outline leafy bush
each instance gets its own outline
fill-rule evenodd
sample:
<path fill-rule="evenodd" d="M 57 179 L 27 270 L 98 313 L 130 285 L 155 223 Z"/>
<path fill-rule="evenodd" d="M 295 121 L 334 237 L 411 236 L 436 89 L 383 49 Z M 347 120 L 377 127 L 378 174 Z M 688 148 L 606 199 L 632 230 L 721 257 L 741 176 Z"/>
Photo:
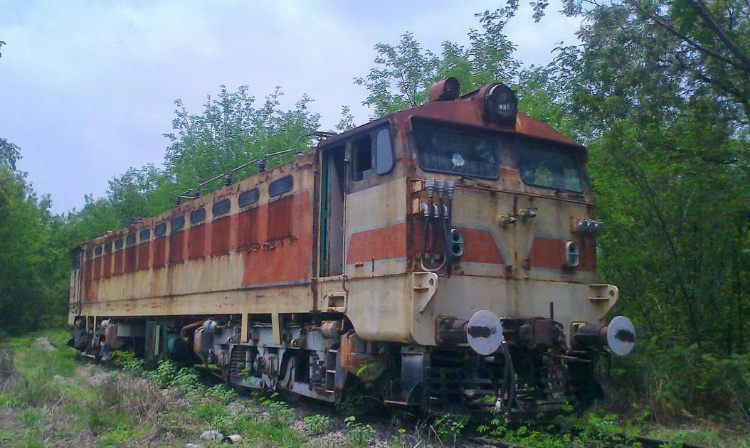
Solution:
<path fill-rule="evenodd" d="M 237 397 L 237 393 L 233 390 L 223 384 L 218 384 L 207 389 L 204 395 L 205 398 L 223 404 L 227 404 L 233 400 Z"/>
<path fill-rule="evenodd" d="M 319 414 L 312 414 L 314 415 L 309 415 L 304 418 L 303 421 L 309 430 L 312 435 L 318 435 L 323 433 L 330 427 L 331 421 L 329 417 Z"/>
<path fill-rule="evenodd" d="M 447 413 L 437 417 L 433 423 L 432 427 L 441 442 L 441 443 L 455 445 L 460 435 L 469 421 L 469 415 L 458 415 Z"/>
<path fill-rule="evenodd" d="M 350 416 L 343 419 L 348 430 L 347 438 L 352 445 L 356 447 L 365 446 L 373 439 L 376 433 L 375 429 L 371 426 L 367 424 L 357 423 L 355 416 Z"/>
<path fill-rule="evenodd" d="M 632 394 L 635 400 L 642 401 L 645 395 L 647 401 L 643 407 L 649 409 L 648 416 L 658 416 L 662 418 L 682 418 L 694 416 L 707 416 L 739 419 L 746 422 L 750 421 L 750 354 L 737 354 L 724 358 L 718 358 L 709 354 L 702 354 L 696 346 L 683 347 L 675 346 L 666 348 L 659 346 L 658 341 L 653 340 L 649 343 L 643 344 L 633 356 L 613 360 L 613 373 L 609 385 L 617 390 L 616 395 L 621 403 L 627 394 Z M 644 413 L 638 407 L 637 412 Z"/>
<path fill-rule="evenodd" d="M 179 370 L 173 361 L 168 360 L 166 361 L 161 361 L 155 370 L 146 373 L 146 377 L 160 388 L 168 388 L 172 385 Z"/>
<path fill-rule="evenodd" d="M 114 351 L 109 354 L 111 362 L 124 370 L 129 371 L 136 375 L 142 375 L 145 371 L 144 360 L 138 357 L 134 352 L 124 351 Z"/>
<path fill-rule="evenodd" d="M 292 420 L 294 416 L 294 412 L 286 403 L 277 400 L 278 393 L 273 393 L 271 396 L 261 400 L 261 404 L 267 407 L 268 421 L 272 426 L 281 427 L 288 425 Z"/>

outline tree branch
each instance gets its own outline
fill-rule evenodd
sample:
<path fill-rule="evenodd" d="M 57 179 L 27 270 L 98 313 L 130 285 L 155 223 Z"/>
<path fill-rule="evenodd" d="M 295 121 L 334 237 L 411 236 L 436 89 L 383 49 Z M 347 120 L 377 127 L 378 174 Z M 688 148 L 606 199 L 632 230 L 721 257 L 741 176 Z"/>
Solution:
<path fill-rule="evenodd" d="M 706 25 L 714 31 L 717 36 L 728 48 L 738 58 L 743 62 L 744 68 L 746 71 L 750 71 L 750 57 L 740 49 L 719 25 L 710 13 L 702 0 L 686 0 L 701 17 Z"/>
<path fill-rule="evenodd" d="M 699 44 L 689 37 L 681 33 L 660 17 L 654 13 L 648 12 L 636 2 L 632 0 L 625 1 L 652 20 L 657 24 L 676 37 L 682 40 L 697 50 L 713 57 L 744 71 L 748 69 L 742 65 L 738 65 L 737 63 L 715 51 Z"/>
<path fill-rule="evenodd" d="M 693 67 L 689 67 L 679 56 L 678 54 L 674 54 L 675 59 L 682 68 L 693 73 L 698 79 L 710 85 L 714 85 L 732 97 L 743 106 L 749 117 L 750 115 L 750 106 L 744 98 L 748 97 L 735 87 L 736 86 L 729 85 L 719 80 L 719 78 L 712 78 L 707 75 L 698 69 Z"/>

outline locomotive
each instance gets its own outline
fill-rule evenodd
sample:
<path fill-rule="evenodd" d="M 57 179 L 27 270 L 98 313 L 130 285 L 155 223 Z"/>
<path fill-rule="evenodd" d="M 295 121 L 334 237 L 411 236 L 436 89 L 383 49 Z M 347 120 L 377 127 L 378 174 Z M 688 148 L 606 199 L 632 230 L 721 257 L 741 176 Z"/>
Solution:
<path fill-rule="evenodd" d="M 265 388 L 329 402 L 343 399 L 352 384 L 366 387 L 391 406 L 414 406 L 429 410 L 476 411 L 498 410 L 508 415 L 558 411 L 572 405 L 585 408 L 601 390 L 594 376 L 596 362 L 603 356 L 626 355 L 634 348 L 635 330 L 629 319 L 619 315 L 606 324 L 602 321 L 618 299 L 618 288 L 597 280 L 596 239 L 603 226 L 594 216 L 595 205 L 585 169 L 587 150 L 544 123 L 518 112 L 518 100 L 512 89 L 497 82 L 461 96 L 458 80 L 451 77 L 432 86 L 428 103 L 386 116 L 340 134 L 316 133 L 317 145 L 284 164 L 266 170 L 266 158 L 248 162 L 258 164 L 258 173 L 235 183 L 228 174 L 224 187 L 203 196 L 198 188 L 188 200 L 161 214 L 87 242 L 74 249 L 69 314 L 73 333 L 72 346 L 104 360 L 115 350 L 132 350 L 150 361 L 173 359 L 206 366 L 235 387 Z"/>

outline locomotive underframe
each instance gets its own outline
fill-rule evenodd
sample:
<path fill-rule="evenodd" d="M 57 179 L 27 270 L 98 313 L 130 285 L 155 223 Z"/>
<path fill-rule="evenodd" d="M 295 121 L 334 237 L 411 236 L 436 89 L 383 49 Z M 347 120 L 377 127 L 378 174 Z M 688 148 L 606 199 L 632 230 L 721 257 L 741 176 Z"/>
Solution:
<path fill-rule="evenodd" d="M 482 413 L 495 410 L 516 418 L 543 412 L 556 412 L 571 406 L 588 404 L 598 391 L 591 377 L 597 353 L 591 350 L 573 350 L 568 348 L 560 323 L 542 317 L 527 319 L 512 318 L 502 320 L 506 343 L 502 350 L 490 356 L 477 356 L 461 339 L 460 334 L 441 334 L 445 343 L 441 347 L 385 342 L 369 342 L 359 338 L 343 314 L 328 313 L 313 315 L 283 315 L 282 343 L 278 344 L 268 315 L 248 316 L 248 341 L 241 342 L 241 316 L 193 316 L 188 319 L 150 319 L 129 318 L 97 320 L 93 318 L 77 319 L 72 344 L 95 358 L 107 359 L 111 350 L 132 350 L 152 362 L 168 359 L 214 367 L 219 375 L 232 386 L 271 389 L 333 403 L 342 398 L 346 387 L 354 381 L 379 394 L 385 404 L 398 406 L 418 406 L 428 411 L 449 412 L 465 411 Z M 201 327 L 182 341 L 186 329 L 194 329 L 199 322 Z"/>

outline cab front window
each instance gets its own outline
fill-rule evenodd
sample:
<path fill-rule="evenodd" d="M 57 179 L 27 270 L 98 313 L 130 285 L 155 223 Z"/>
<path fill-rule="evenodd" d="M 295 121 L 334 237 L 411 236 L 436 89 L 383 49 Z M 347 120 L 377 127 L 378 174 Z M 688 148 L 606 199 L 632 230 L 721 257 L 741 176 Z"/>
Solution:
<path fill-rule="evenodd" d="M 419 166 L 425 170 L 472 177 L 491 179 L 497 179 L 499 172 L 499 164 L 497 144 L 497 138 L 489 135 L 455 129 L 438 128 L 431 126 L 420 126 L 415 129 L 415 136 L 418 153 Z"/>
<path fill-rule="evenodd" d="M 525 184 L 555 189 L 570 191 L 579 193 L 583 191 L 583 183 L 581 177 L 580 165 L 574 153 L 568 148 L 558 148 L 547 143 L 519 139 L 516 145 L 516 155 L 521 178 Z"/>

